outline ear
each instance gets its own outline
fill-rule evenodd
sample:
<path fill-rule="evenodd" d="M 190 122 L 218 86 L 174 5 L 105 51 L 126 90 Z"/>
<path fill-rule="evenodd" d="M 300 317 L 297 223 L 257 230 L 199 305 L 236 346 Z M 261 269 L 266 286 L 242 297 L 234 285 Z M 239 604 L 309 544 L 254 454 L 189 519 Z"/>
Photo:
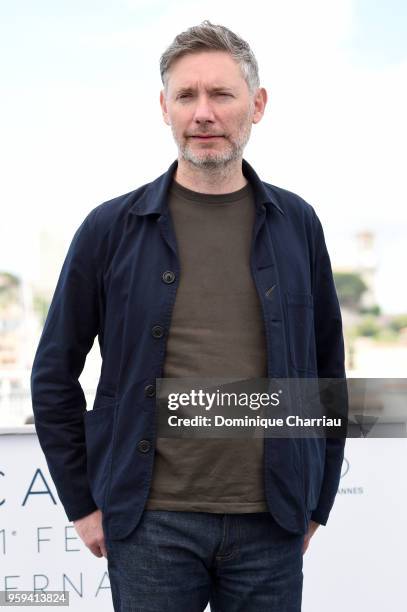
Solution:
<path fill-rule="evenodd" d="M 258 123 L 261 119 L 263 117 L 268 98 L 267 93 L 265 88 L 258 88 L 254 96 L 254 112 L 252 122 L 254 124 Z"/>
<path fill-rule="evenodd" d="M 171 125 L 170 120 L 168 114 L 165 92 L 166 91 L 162 90 L 160 92 L 160 103 L 162 111 L 164 121 L 167 125 Z"/>

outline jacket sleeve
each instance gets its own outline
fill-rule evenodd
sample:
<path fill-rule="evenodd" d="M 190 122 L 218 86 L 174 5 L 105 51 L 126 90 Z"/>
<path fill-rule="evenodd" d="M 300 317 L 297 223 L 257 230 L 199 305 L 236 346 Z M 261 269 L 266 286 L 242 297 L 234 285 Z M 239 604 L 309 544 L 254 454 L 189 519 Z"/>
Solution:
<path fill-rule="evenodd" d="M 61 502 L 70 521 L 83 517 L 97 509 L 89 488 L 86 469 L 86 451 L 83 415 L 86 409 L 85 395 L 78 380 L 98 330 L 98 309 L 96 272 L 93 257 L 88 215 L 74 235 L 63 264 L 34 359 L 31 375 L 31 391 L 35 426 L 40 444 Z"/>
<path fill-rule="evenodd" d="M 325 242 L 323 228 L 314 210 L 315 246 L 314 271 L 314 317 L 318 375 L 318 379 L 342 379 L 325 385 L 325 397 L 329 399 L 329 409 L 335 408 L 336 416 L 343 417 L 344 431 L 346 432 L 348 410 L 348 400 L 346 384 L 344 345 L 341 313 L 332 272 L 330 259 Z M 327 438 L 326 443 L 324 474 L 320 495 L 316 509 L 311 513 L 311 519 L 319 524 L 326 525 L 338 488 L 344 455 L 345 437 Z"/>

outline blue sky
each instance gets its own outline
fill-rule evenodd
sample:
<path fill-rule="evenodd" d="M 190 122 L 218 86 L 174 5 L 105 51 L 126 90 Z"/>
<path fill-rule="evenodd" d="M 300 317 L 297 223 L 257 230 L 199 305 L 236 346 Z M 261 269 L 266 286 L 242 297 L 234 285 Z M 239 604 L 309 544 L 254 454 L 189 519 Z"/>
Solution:
<path fill-rule="evenodd" d="M 55 67 L 61 79 L 82 77 L 96 79 L 101 75 L 94 69 L 103 64 L 113 72 L 126 74 L 132 59 L 118 46 L 113 55 L 110 49 L 91 48 L 80 43 L 91 33 L 108 35 L 116 31 L 123 31 L 135 26 L 139 29 L 149 28 L 153 33 L 158 14 L 161 20 L 173 12 L 173 7 L 177 6 L 177 12 L 182 13 L 182 7 L 192 3 L 159 1 L 91 0 L 48 1 L 16 0 L 9 2 L 3 0 L 0 4 L 2 46 L 7 52 L 0 57 L 3 83 L 17 83 L 23 75 L 28 79 L 45 79 L 56 78 Z M 405 60 L 407 52 L 407 3 L 403 0 L 353 0 L 352 5 L 352 21 L 345 37 L 343 46 L 353 60 L 373 69 Z M 269 2 L 269 17 L 273 17 L 273 6 L 280 4 Z M 319 27 L 325 27 L 322 20 Z"/>
<path fill-rule="evenodd" d="M 388 311 L 407 310 L 407 291 L 398 280 L 404 275 L 407 189 L 404 183 L 407 92 L 407 3 L 399 1 L 335 0 L 295 0 L 260 2 L 252 6 L 246 2 L 162 2 L 130 0 L 100 1 L 24 1 L 0 2 L 0 74 L 0 127 L 1 131 L 0 160 L 4 174 L 1 197 L 8 223 L 0 228 L 0 266 L 35 280 L 39 274 L 40 231 L 50 232 L 61 245 L 55 257 L 55 275 L 72 234 L 87 212 L 99 203 L 130 190 L 164 172 L 176 155 L 174 142 L 161 117 L 157 98 L 161 84 L 157 65 L 161 53 L 179 31 L 206 18 L 227 25 L 249 41 L 258 58 L 262 83 L 270 93 L 265 118 L 254 128 L 245 155 L 265 180 L 299 193 L 315 207 L 324 225 L 333 265 L 351 264 L 355 232 L 366 229 L 375 231 L 379 258 L 378 291 L 380 304 Z"/>
<path fill-rule="evenodd" d="M 375 69 L 386 65 L 400 62 L 406 59 L 407 49 L 407 3 L 403 0 L 379 0 L 358 0 L 353 3 L 354 11 L 353 27 L 348 42 L 350 51 L 355 62 L 359 62 L 367 67 Z"/>

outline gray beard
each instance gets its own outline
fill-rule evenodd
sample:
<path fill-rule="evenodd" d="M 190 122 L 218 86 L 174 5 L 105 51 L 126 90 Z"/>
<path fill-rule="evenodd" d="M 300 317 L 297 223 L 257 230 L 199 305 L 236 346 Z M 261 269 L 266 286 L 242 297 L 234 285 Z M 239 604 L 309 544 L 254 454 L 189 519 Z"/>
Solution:
<path fill-rule="evenodd" d="M 251 125 L 249 124 L 248 128 L 240 130 L 237 141 L 231 143 L 229 140 L 229 147 L 225 152 L 205 155 L 195 155 L 189 146 L 188 141 L 184 144 L 180 144 L 175 137 L 174 131 L 173 136 L 178 148 L 179 154 L 181 158 L 198 168 L 213 169 L 227 167 L 230 163 L 242 158 L 244 149 L 250 137 L 251 129 Z"/>
<path fill-rule="evenodd" d="M 188 146 L 178 149 L 183 159 L 193 164 L 194 166 L 207 169 L 212 168 L 225 167 L 233 161 L 240 159 L 243 153 L 243 147 L 234 147 L 223 153 L 214 154 L 206 155 L 208 156 L 202 155 L 198 156 L 193 153 Z"/>

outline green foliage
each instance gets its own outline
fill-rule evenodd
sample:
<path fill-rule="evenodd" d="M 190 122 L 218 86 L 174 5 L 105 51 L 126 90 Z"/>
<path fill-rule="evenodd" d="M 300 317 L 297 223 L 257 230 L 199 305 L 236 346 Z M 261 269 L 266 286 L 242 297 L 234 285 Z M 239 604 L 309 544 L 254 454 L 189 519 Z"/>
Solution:
<path fill-rule="evenodd" d="M 390 329 L 391 329 L 397 332 L 406 327 L 407 327 L 407 314 L 401 314 L 399 315 L 395 315 L 392 319 L 389 324 Z"/>
<path fill-rule="evenodd" d="M 379 334 L 381 329 L 376 319 L 373 315 L 368 315 L 363 317 L 361 321 L 357 327 L 357 331 L 358 335 L 368 337 L 374 337 Z"/>
<path fill-rule="evenodd" d="M 397 342 L 399 338 L 399 334 L 395 331 L 389 328 L 389 327 L 385 327 L 381 329 L 376 337 L 376 339 L 383 342 L 392 343 L 397 343 Z"/>
<path fill-rule="evenodd" d="M 360 309 L 361 314 L 371 314 L 377 316 L 379 316 L 381 313 L 381 309 L 379 305 L 377 304 L 374 305 L 370 307 L 365 307 Z"/>
<path fill-rule="evenodd" d="M 11 304 L 20 301 L 20 279 L 16 276 L 8 272 L 0 272 L 0 309 L 5 308 Z"/>
<path fill-rule="evenodd" d="M 334 272 L 334 279 L 335 285 L 337 292 L 339 301 L 341 305 L 356 310 L 359 308 L 361 297 L 367 289 L 367 286 L 359 274 L 347 272 Z"/>

